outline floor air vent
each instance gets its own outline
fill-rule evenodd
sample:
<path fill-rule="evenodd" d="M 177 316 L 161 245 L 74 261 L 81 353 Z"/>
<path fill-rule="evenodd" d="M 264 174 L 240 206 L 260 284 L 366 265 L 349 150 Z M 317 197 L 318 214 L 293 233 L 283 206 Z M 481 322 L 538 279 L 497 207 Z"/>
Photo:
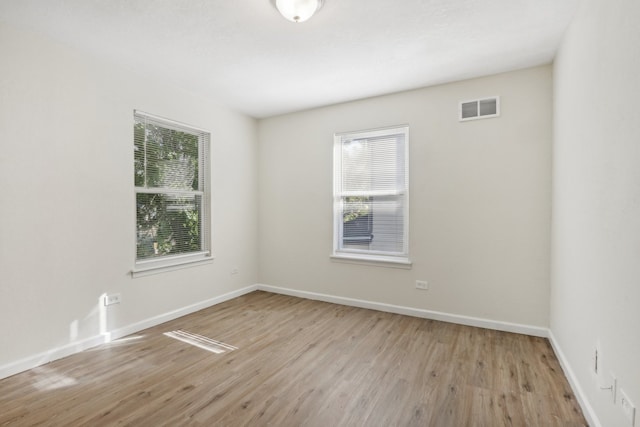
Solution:
<path fill-rule="evenodd" d="M 459 107 L 459 120 L 463 121 L 487 118 L 496 117 L 500 115 L 500 100 L 498 96 L 485 98 L 480 99 L 460 102 Z"/>
<path fill-rule="evenodd" d="M 218 354 L 230 351 L 236 350 L 237 347 L 214 340 L 200 335 L 180 330 L 175 330 L 177 331 L 165 332 L 164 335 L 212 352 Z"/>

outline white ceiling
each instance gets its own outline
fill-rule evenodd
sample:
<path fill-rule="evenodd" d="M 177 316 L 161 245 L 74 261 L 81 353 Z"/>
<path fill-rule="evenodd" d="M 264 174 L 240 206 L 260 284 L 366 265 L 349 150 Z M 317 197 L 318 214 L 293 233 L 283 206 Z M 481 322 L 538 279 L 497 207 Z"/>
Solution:
<path fill-rule="evenodd" d="M 136 71 L 170 81 L 189 90 L 198 90 L 241 112 L 259 118 L 352 100 L 548 63 L 552 61 L 562 36 L 580 0 L 326 0 L 322 9 L 309 21 L 295 25 L 281 17 L 270 0 L 0 0 L 0 21 L 31 29 L 76 48 Z"/>

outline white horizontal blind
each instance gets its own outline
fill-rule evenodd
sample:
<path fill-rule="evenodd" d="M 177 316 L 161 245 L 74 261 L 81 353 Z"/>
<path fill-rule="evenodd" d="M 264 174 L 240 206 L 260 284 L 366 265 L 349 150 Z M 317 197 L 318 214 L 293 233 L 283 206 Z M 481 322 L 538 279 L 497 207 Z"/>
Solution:
<path fill-rule="evenodd" d="M 334 251 L 387 256 L 407 257 L 408 253 L 408 127 L 398 127 L 389 129 L 342 134 L 335 137 L 335 214 Z"/>
<path fill-rule="evenodd" d="M 136 111 L 134 115 L 134 178 L 136 197 L 136 260 L 141 261 L 179 256 L 196 253 L 207 253 L 209 249 L 209 228 L 208 165 L 208 151 L 210 136 L 208 132 L 175 122 Z"/>

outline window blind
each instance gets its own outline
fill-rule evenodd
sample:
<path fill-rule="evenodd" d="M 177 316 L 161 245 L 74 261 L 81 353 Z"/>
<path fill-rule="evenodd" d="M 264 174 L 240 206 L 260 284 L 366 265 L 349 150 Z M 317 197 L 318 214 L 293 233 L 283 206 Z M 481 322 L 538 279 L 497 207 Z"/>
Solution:
<path fill-rule="evenodd" d="M 405 257 L 408 255 L 408 127 L 398 127 L 387 129 L 340 134 L 335 136 L 335 173 L 334 210 L 335 214 L 334 241 L 334 251 L 347 253 Z"/>
<path fill-rule="evenodd" d="M 176 122 L 136 111 L 134 115 L 134 179 L 136 198 L 136 260 L 141 261 L 178 256 L 183 257 L 187 254 L 208 254 L 210 233 L 209 226 L 208 165 L 208 150 L 210 139 L 208 132 Z"/>

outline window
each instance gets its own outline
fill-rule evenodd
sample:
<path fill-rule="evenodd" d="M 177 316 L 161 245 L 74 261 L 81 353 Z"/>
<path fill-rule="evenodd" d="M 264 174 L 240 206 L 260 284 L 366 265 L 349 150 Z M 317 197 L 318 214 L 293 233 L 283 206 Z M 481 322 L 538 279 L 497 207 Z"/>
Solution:
<path fill-rule="evenodd" d="M 355 260 L 375 261 L 385 263 L 409 264 L 408 249 L 408 127 L 404 126 L 377 130 L 335 134 L 334 142 L 334 257 Z"/>
<path fill-rule="evenodd" d="M 209 173 L 208 151 L 210 137 L 209 133 L 192 127 L 137 111 L 134 111 L 134 179 L 136 202 L 136 263 L 134 274 L 149 271 L 157 271 L 210 260 L 209 214 L 210 206 L 208 191 Z"/>

